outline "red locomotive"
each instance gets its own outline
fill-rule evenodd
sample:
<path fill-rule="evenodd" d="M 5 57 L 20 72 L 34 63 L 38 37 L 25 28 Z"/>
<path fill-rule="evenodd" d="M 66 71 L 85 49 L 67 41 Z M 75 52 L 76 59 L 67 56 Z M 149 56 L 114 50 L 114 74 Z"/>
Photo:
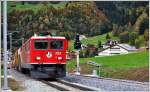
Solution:
<path fill-rule="evenodd" d="M 46 77 L 46 76 L 55 78 L 58 77 L 64 77 L 66 74 L 66 54 L 68 46 L 68 42 L 65 37 L 61 37 L 45 36 L 32 36 L 29 40 L 24 43 L 20 49 L 16 52 L 15 57 L 13 64 L 14 67 L 20 71 L 24 73 L 29 73 L 33 75 L 36 74 L 35 76 L 39 76 L 39 74 L 41 78 Z"/>

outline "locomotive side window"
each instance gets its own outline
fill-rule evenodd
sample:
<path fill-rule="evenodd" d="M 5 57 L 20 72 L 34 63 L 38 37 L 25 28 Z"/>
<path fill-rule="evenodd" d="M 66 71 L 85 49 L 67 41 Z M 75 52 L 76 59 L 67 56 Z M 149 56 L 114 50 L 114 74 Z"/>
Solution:
<path fill-rule="evenodd" d="M 59 49 L 57 50 L 63 49 L 63 40 L 53 40 L 51 41 L 50 42 L 50 49 Z"/>
<path fill-rule="evenodd" d="M 36 40 L 35 39 L 34 44 L 35 49 L 48 49 L 48 41 L 44 40 Z"/>

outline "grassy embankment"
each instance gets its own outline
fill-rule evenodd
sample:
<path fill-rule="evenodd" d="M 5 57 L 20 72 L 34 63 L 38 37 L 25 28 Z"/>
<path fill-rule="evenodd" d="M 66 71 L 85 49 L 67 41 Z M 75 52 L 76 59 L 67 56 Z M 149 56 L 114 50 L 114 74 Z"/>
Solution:
<path fill-rule="evenodd" d="M 128 79 L 142 81 L 148 81 L 148 52 L 138 52 L 136 53 L 132 53 L 124 55 L 120 55 L 105 57 L 98 57 L 84 58 L 80 58 L 81 73 L 88 74 L 86 73 L 90 73 L 90 75 L 92 71 L 92 67 L 86 64 L 87 61 L 93 61 L 102 65 L 100 75 L 104 77 L 118 78 L 123 79 Z M 75 69 L 76 62 L 75 58 L 74 60 L 68 62 L 67 67 L 67 69 L 70 71 L 68 72 L 73 72 Z"/>

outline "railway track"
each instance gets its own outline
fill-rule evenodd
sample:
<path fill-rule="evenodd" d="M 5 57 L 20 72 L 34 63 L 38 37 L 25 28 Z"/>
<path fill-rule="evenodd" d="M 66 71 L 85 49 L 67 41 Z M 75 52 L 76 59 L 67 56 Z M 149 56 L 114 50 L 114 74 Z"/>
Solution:
<path fill-rule="evenodd" d="M 41 82 L 42 82 L 54 88 L 55 88 L 60 91 L 68 91 L 70 90 L 66 88 L 68 87 L 64 87 L 64 85 L 62 85 L 59 83 L 55 81 L 49 81 L 41 80 Z"/>
<path fill-rule="evenodd" d="M 22 74 L 22 73 L 15 70 L 12 72 L 16 72 L 18 74 L 24 75 L 24 76 L 34 80 L 37 81 L 39 81 L 51 87 L 57 89 L 55 90 L 64 91 L 78 91 L 76 92 L 81 91 L 95 91 L 100 90 L 92 87 L 91 87 L 76 83 L 72 83 L 61 79 L 43 79 L 33 78 L 30 76 L 26 74 Z"/>
<path fill-rule="evenodd" d="M 96 77 L 87 75 L 83 75 L 67 74 L 67 76 L 63 78 L 53 80 L 49 79 L 45 80 L 46 79 L 39 79 L 31 78 L 30 76 L 26 75 L 24 76 L 26 76 L 37 81 L 38 81 L 43 83 L 41 85 L 45 84 L 47 88 L 53 88 L 54 90 L 61 91 L 78 91 L 76 92 L 81 91 L 100 91 L 98 90 L 103 91 L 148 91 L 149 89 L 149 83 L 147 82 L 140 82 L 128 80 L 116 79 L 100 77 Z"/>
<path fill-rule="evenodd" d="M 55 88 L 60 91 L 78 91 L 76 92 L 81 91 L 97 91 L 100 89 L 97 89 L 90 87 L 75 83 L 71 83 L 60 79 L 57 79 L 53 81 L 39 80 L 42 82 L 54 88 Z"/>

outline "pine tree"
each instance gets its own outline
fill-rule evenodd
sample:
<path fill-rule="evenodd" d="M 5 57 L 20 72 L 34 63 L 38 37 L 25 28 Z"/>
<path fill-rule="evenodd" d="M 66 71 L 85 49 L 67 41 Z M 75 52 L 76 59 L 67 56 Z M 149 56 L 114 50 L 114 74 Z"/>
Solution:
<path fill-rule="evenodd" d="M 90 52 L 88 51 L 90 50 L 86 49 L 85 56 L 85 57 L 89 57 Z"/>
<path fill-rule="evenodd" d="M 120 42 L 123 43 L 128 43 L 129 41 L 129 32 L 127 31 L 120 33 L 119 38 L 120 38 Z"/>
<path fill-rule="evenodd" d="M 107 33 L 106 38 L 106 40 L 111 39 L 110 35 L 108 34 L 110 33 Z"/>
<path fill-rule="evenodd" d="M 101 41 L 98 41 L 98 48 L 102 48 L 102 44 Z"/>
<path fill-rule="evenodd" d="M 139 48 L 141 43 L 140 39 L 136 39 L 135 42 L 135 47 L 138 48 Z"/>
<path fill-rule="evenodd" d="M 138 37 L 138 33 L 134 32 L 131 32 L 129 35 L 129 39 L 130 45 L 134 46 L 135 45 L 135 41 Z"/>

